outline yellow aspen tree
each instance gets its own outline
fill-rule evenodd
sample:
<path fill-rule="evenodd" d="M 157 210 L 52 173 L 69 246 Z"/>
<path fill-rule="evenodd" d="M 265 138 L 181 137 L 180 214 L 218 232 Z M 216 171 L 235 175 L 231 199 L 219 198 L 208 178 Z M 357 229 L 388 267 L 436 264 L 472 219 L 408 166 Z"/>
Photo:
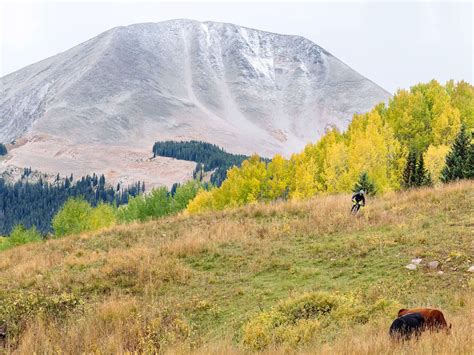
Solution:
<path fill-rule="evenodd" d="M 294 154 L 291 159 L 291 164 L 292 170 L 291 174 L 292 178 L 290 190 L 290 198 L 295 199 L 301 199 L 313 196 L 318 191 L 318 187 L 316 182 L 314 178 L 314 173 L 316 169 L 316 165 L 313 159 L 307 156 L 304 151 L 299 154 Z"/>
<path fill-rule="evenodd" d="M 272 160 L 267 167 L 267 181 L 264 194 L 265 199 L 274 200 L 278 198 L 286 197 L 286 195 L 289 191 L 290 179 L 290 169 L 289 162 L 280 155 L 275 155 Z"/>
<path fill-rule="evenodd" d="M 451 85 L 451 91 L 450 89 L 451 99 L 451 104 L 460 111 L 461 122 L 465 124 L 468 130 L 474 129 L 474 86 L 464 81 L 460 81 L 455 85 L 449 82 L 445 85 Z"/>
<path fill-rule="evenodd" d="M 213 192 L 216 190 L 209 191 L 205 190 L 201 190 L 192 201 L 190 201 L 187 207 L 186 211 L 191 214 L 199 213 L 215 209 L 213 205 Z"/>
<path fill-rule="evenodd" d="M 326 191 L 330 193 L 344 191 L 350 191 L 351 187 L 351 182 L 348 178 L 348 149 L 345 142 L 341 141 L 328 146 L 327 155 L 324 164 L 324 170 L 323 174 L 325 182 Z"/>
<path fill-rule="evenodd" d="M 446 145 L 440 145 L 438 146 L 430 145 L 426 152 L 424 154 L 424 163 L 426 168 L 430 174 L 432 179 L 433 183 L 440 183 L 440 174 L 445 164 L 445 159 L 450 150 L 450 147 Z"/>
<path fill-rule="evenodd" d="M 435 145 L 450 145 L 454 140 L 460 129 L 461 125 L 460 113 L 458 109 L 453 107 L 448 104 L 440 114 L 434 117 L 432 125 L 432 133 L 433 137 L 432 142 Z"/>

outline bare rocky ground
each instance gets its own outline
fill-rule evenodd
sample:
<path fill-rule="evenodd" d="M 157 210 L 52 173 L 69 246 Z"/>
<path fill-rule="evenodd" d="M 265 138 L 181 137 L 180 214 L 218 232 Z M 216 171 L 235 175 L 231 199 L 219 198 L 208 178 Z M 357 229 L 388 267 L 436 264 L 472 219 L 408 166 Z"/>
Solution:
<path fill-rule="evenodd" d="M 195 163 L 162 157 L 153 158 L 149 150 L 110 145 L 90 145 L 72 144 L 56 137 L 41 135 L 21 140 L 14 145 L 9 145 L 9 154 L 0 161 L 0 170 L 3 170 L 3 175 L 10 182 L 17 180 L 21 175 L 24 169 L 18 167 L 29 167 L 42 173 L 34 176 L 52 181 L 59 171 L 61 176 L 68 176 L 72 173 L 77 178 L 93 173 L 105 175 L 107 181 L 113 185 L 119 183 L 124 187 L 138 181 L 145 181 L 146 190 L 163 185 L 170 187 L 174 183 L 189 180 L 195 167 Z"/>

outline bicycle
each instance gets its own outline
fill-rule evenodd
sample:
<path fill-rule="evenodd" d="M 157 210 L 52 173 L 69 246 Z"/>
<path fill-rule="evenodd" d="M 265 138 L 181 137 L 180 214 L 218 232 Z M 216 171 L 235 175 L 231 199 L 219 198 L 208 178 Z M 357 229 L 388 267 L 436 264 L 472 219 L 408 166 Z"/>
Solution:
<path fill-rule="evenodd" d="M 362 203 L 356 202 L 354 200 L 353 205 L 351 209 L 351 213 L 352 215 L 356 215 L 358 212 L 361 206 L 365 206 L 361 204 Z"/>

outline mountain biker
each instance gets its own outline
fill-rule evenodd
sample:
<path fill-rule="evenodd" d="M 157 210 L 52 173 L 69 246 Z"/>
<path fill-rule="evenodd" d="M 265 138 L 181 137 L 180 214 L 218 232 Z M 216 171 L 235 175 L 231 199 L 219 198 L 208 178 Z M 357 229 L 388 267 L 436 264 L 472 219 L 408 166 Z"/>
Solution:
<path fill-rule="evenodd" d="M 365 194 L 364 190 L 360 190 L 359 192 L 355 193 L 354 194 L 352 197 L 353 207 L 352 205 L 351 213 L 355 213 L 359 210 L 361 206 L 365 206 Z"/>

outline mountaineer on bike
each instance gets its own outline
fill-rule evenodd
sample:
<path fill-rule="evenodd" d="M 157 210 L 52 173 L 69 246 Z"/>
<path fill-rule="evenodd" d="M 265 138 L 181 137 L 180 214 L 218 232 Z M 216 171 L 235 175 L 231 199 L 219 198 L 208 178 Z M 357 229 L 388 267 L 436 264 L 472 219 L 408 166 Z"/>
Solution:
<path fill-rule="evenodd" d="M 365 194 L 364 190 L 360 190 L 359 192 L 353 194 L 352 199 L 353 207 L 352 205 L 351 213 L 353 214 L 357 213 L 361 206 L 365 206 Z"/>

